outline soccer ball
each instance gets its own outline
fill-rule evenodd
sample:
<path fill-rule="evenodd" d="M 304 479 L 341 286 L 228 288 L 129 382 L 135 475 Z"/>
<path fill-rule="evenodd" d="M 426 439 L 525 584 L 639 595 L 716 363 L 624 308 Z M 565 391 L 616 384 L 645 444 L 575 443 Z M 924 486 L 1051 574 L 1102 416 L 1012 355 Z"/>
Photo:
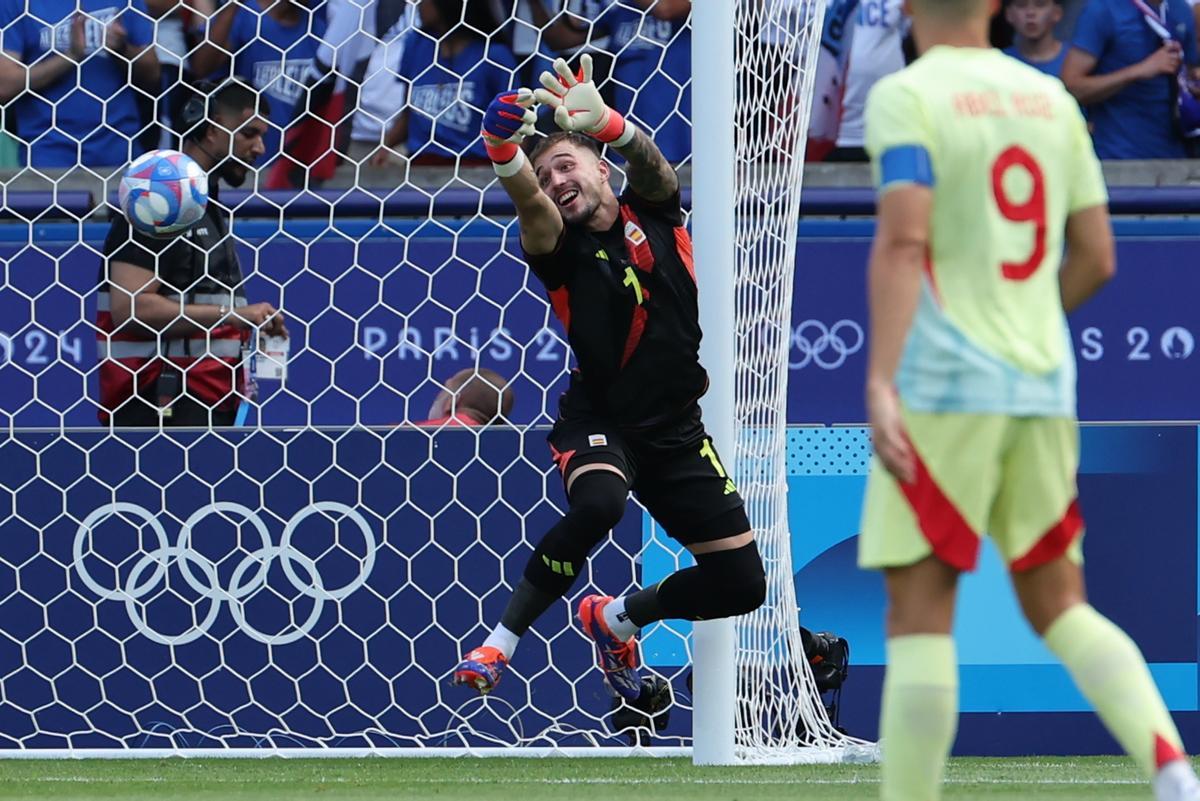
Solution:
<path fill-rule="evenodd" d="M 189 228 L 203 217 L 208 199 L 207 175 L 191 157 L 175 150 L 155 150 L 145 154 L 132 163 L 121 180 L 119 188 L 119 205 L 133 228 L 142 233 L 154 236 L 171 236 Z"/>

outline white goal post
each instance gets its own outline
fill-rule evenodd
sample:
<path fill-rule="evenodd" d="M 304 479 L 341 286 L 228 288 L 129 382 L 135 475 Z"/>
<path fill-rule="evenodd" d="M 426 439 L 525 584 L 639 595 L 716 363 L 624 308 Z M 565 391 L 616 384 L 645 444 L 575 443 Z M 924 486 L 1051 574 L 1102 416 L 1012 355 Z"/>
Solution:
<path fill-rule="evenodd" d="M 715 441 L 728 450 L 736 440 L 738 427 L 734 397 L 736 370 L 734 207 L 735 189 L 735 128 L 736 124 L 734 52 L 737 0 L 717 0 L 692 5 L 692 84 L 695 119 L 703 119 L 702 127 L 693 124 L 692 151 L 692 229 L 699 294 L 702 331 L 701 360 L 709 371 L 711 386 L 702 404 L 706 427 Z M 732 764 L 735 760 L 735 730 L 737 688 L 736 639 L 733 619 L 700 622 L 693 626 L 694 692 L 694 763 L 705 765 Z"/>

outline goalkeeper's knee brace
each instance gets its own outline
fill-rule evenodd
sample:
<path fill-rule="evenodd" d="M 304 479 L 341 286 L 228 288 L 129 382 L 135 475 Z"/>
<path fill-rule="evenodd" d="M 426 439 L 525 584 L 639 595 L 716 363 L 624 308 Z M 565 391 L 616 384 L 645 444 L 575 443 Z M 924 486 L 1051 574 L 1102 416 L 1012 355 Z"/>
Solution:
<path fill-rule="evenodd" d="M 764 568 L 756 543 L 752 541 L 744 547 L 697 556 L 697 563 L 712 586 L 709 611 L 715 613 L 703 615 L 705 619 L 743 615 L 753 611 L 764 603 L 766 595 L 766 580 Z"/>
<path fill-rule="evenodd" d="M 547 532 L 535 549 L 524 574 L 531 584 L 544 592 L 561 595 L 567 592 L 584 566 L 591 551 L 621 519 L 625 509 L 628 491 L 624 478 L 610 471 L 592 471 L 581 475 L 574 481 L 570 495 L 569 510 L 559 522 Z"/>
<path fill-rule="evenodd" d="M 657 617 L 703 620 L 722 618 L 747 614 L 763 604 L 766 594 L 766 577 L 756 543 L 752 542 L 744 547 L 697 555 L 697 565 L 671 575 L 658 586 L 656 594 L 662 612 Z"/>

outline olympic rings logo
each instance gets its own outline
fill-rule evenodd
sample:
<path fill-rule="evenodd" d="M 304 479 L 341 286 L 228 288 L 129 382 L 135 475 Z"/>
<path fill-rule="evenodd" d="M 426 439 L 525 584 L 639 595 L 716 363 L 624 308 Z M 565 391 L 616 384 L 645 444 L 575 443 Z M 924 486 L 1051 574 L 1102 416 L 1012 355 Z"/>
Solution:
<path fill-rule="evenodd" d="M 801 369 L 812 363 L 825 370 L 834 370 L 840 368 L 850 356 L 860 351 L 865 343 L 865 336 L 862 328 L 857 322 L 847 319 L 840 320 L 830 327 L 819 321 L 809 319 L 797 325 L 792 333 L 791 346 L 800 353 L 799 361 L 789 360 L 789 368 L 793 370 Z"/>
<path fill-rule="evenodd" d="M 73 544 L 73 568 L 85 585 L 104 600 L 123 601 L 134 628 L 156 643 L 171 646 L 188 644 L 209 632 L 225 602 L 241 632 L 268 645 L 285 645 L 308 635 L 316 624 L 327 601 L 337 602 L 364 586 L 373 569 L 379 544 L 368 522 L 358 511 L 339 502 L 315 502 L 294 515 L 285 526 L 279 546 L 272 544 L 266 525 L 254 510 L 237 503 L 216 502 L 200 508 L 184 521 L 174 545 L 170 545 L 162 523 L 141 505 L 119 501 L 97 508 L 80 523 Z M 292 538 L 299 525 L 310 516 L 324 512 L 343 514 L 360 530 L 367 550 L 356 577 L 339 588 L 326 588 L 316 562 L 292 545 Z M 141 554 L 120 587 L 104 587 L 89 571 L 84 563 L 93 529 L 120 512 L 145 522 L 159 546 Z M 246 555 L 233 571 L 227 588 L 221 586 L 216 564 L 192 548 L 192 531 L 203 520 L 213 514 L 237 516 L 250 525 L 262 541 L 260 548 Z M 172 563 L 177 565 L 186 584 L 210 603 L 206 613 L 192 628 L 175 635 L 160 633 L 149 625 L 144 607 L 139 609 L 138 601 L 155 591 L 162 584 Z M 272 634 L 257 629 L 246 619 L 245 606 L 249 599 L 266 586 L 268 574 L 276 558 L 293 589 L 314 601 L 312 609 L 305 621 L 288 624 L 291 629 Z"/>

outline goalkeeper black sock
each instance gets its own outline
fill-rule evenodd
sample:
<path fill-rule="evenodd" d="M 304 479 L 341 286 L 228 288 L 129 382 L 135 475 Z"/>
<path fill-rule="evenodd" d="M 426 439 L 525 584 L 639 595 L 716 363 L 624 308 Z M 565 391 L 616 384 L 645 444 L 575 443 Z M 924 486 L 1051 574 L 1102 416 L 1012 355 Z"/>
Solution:
<path fill-rule="evenodd" d="M 606 469 L 583 473 L 574 482 L 571 489 L 568 512 L 540 541 L 526 566 L 525 572 L 503 614 L 502 624 L 519 637 L 558 599 L 567 593 L 584 567 L 589 553 L 619 521 L 625 509 L 628 491 L 624 478 Z"/>
<path fill-rule="evenodd" d="M 745 614 L 759 607 L 765 598 L 766 586 L 765 574 L 756 543 L 752 542 L 740 548 L 696 555 L 697 565 L 674 573 L 655 586 L 633 593 L 625 598 L 625 612 L 631 622 L 640 628 L 652 622 L 665 619 L 708 620 Z"/>
<path fill-rule="evenodd" d="M 546 592 L 534 587 L 526 577 L 521 577 L 501 617 L 501 624 L 518 637 L 523 635 L 532 623 L 561 596 Z"/>

